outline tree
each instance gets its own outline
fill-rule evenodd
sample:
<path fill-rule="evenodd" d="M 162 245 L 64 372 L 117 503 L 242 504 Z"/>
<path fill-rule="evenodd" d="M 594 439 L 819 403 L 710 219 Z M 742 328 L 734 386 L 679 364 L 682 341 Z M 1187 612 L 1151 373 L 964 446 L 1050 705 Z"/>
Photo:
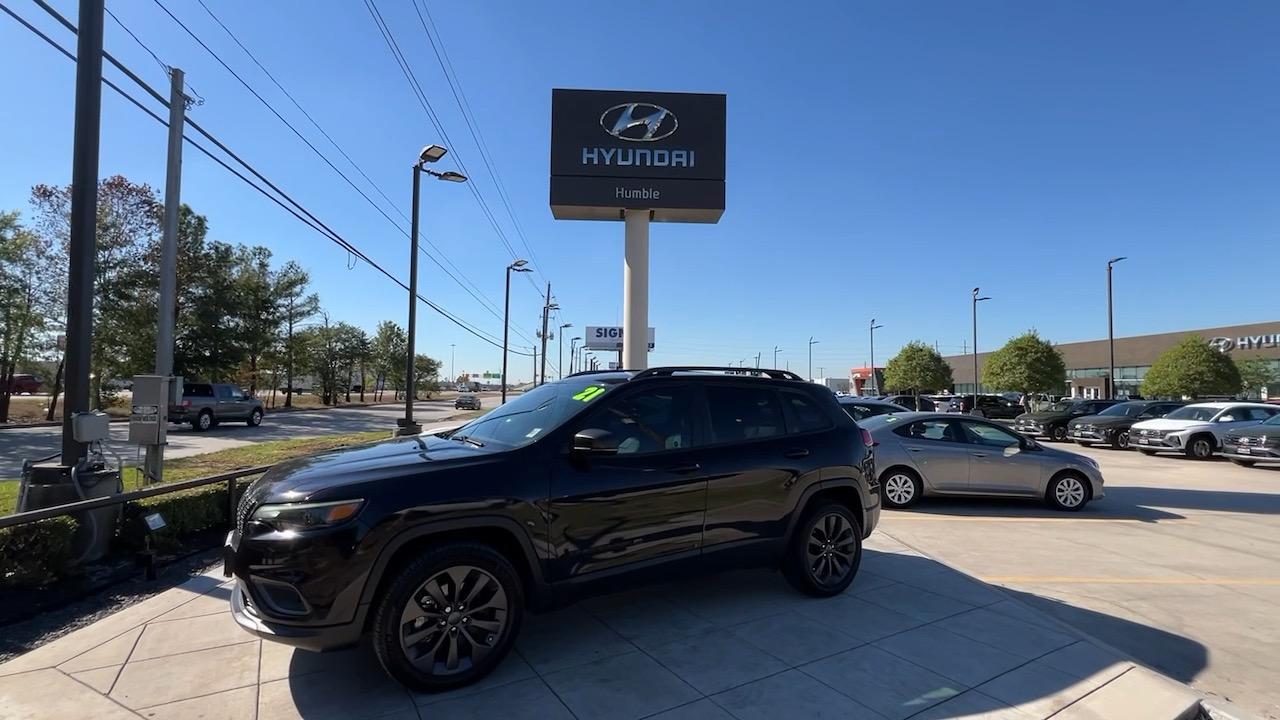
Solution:
<path fill-rule="evenodd" d="M 1066 368 L 1061 352 L 1051 343 L 1039 336 L 1037 331 L 1033 329 L 1012 339 L 1003 346 L 989 355 L 982 369 L 982 383 L 990 390 L 1012 390 L 1022 392 L 1024 397 L 1033 393 L 1060 392 L 1066 383 Z"/>
<path fill-rule="evenodd" d="M 282 320 L 285 330 L 283 341 L 283 364 L 286 382 L 285 407 L 291 407 L 294 379 L 297 368 L 302 364 L 300 354 L 305 350 L 306 338 L 300 343 L 296 338 L 300 326 L 320 311 L 319 295 L 306 293 L 309 285 L 309 273 L 294 262 L 287 262 L 278 272 L 276 278 L 277 292 L 282 304 Z"/>
<path fill-rule="evenodd" d="M 1265 389 L 1269 391 L 1280 384 L 1280 372 L 1273 366 L 1271 361 L 1261 358 L 1251 358 L 1237 361 L 1236 365 L 1241 379 L 1242 390 L 1250 394 L 1259 394 Z"/>
<path fill-rule="evenodd" d="M 393 389 L 393 398 L 398 398 L 404 383 L 404 374 L 407 363 L 407 336 L 404 328 L 391 321 L 384 321 L 379 324 L 371 342 L 370 353 L 370 365 L 376 376 L 377 399 L 381 400 L 381 393 L 387 385 Z"/>
<path fill-rule="evenodd" d="M 50 314 L 57 310 L 49 306 L 49 296 L 42 290 L 41 277 L 51 259 L 50 248 L 42 239 L 22 226 L 18 212 L 0 212 L 0 423 L 8 420 L 12 379 L 19 366 L 26 363 Z"/>
<path fill-rule="evenodd" d="M 913 392 L 918 396 L 921 391 L 935 391 L 953 385 L 952 369 L 934 348 L 920 341 L 913 341 L 906 344 L 886 365 L 883 372 L 886 387 L 892 390 Z"/>
<path fill-rule="evenodd" d="M 417 354 L 415 358 L 414 368 L 415 382 L 415 399 L 423 398 L 430 399 L 431 393 L 439 390 L 439 373 L 443 366 L 443 363 L 424 354 Z"/>
<path fill-rule="evenodd" d="M 1241 391 L 1242 384 L 1241 373 L 1230 356 L 1214 348 L 1200 335 L 1190 335 L 1163 353 L 1151 366 L 1142 383 L 1142 394 L 1147 397 L 1188 397 L 1194 399 L 1204 395 L 1234 395 Z"/>

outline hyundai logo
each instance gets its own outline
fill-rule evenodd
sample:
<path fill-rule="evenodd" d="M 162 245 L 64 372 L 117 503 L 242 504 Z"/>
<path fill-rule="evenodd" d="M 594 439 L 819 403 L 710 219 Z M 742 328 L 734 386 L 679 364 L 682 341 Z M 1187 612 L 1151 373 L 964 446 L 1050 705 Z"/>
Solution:
<path fill-rule="evenodd" d="M 1234 349 L 1236 344 L 1233 339 L 1225 337 L 1215 337 L 1210 340 L 1208 344 L 1210 347 L 1221 352 L 1229 352 Z"/>
<path fill-rule="evenodd" d="M 601 126 L 609 134 L 621 140 L 636 142 L 653 142 L 669 137 L 677 130 L 678 123 L 675 115 L 667 109 L 654 104 L 633 102 L 618 105 L 610 108 L 603 113 L 600 119 Z"/>

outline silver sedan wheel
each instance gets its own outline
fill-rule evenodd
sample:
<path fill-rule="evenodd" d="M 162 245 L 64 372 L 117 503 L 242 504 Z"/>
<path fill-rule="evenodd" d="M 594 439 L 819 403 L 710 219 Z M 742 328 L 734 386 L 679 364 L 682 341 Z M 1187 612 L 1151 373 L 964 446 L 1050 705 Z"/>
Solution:
<path fill-rule="evenodd" d="M 903 506 L 909 504 L 915 499 L 916 491 L 914 479 L 904 473 L 896 473 L 889 476 L 884 482 L 884 493 L 891 503 L 898 506 Z"/>
<path fill-rule="evenodd" d="M 1056 501 L 1063 508 L 1072 509 L 1080 506 L 1084 501 L 1087 494 L 1083 485 L 1079 479 L 1073 476 L 1068 476 L 1061 479 L 1057 484 L 1054 491 Z"/>

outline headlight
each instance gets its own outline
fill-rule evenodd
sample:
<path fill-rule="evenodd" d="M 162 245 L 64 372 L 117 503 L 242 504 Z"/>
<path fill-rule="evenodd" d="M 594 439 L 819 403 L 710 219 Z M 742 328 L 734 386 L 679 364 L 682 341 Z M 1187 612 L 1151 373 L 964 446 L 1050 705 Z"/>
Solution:
<path fill-rule="evenodd" d="M 297 531 L 329 527 L 339 524 L 355 516 L 363 505 L 364 500 L 345 500 L 333 502 L 306 503 L 268 504 L 258 507 L 252 514 L 251 519 L 269 526 L 279 531 Z"/>

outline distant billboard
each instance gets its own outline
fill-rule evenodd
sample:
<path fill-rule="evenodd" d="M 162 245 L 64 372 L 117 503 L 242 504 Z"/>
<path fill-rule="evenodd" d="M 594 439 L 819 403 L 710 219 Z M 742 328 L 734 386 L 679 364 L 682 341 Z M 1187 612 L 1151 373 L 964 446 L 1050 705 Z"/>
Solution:
<path fill-rule="evenodd" d="M 595 326 L 586 326 L 584 337 L 584 348 L 591 350 L 623 350 L 623 327 Z M 654 350 L 655 344 L 655 331 L 654 327 L 648 327 L 648 350 Z"/>

